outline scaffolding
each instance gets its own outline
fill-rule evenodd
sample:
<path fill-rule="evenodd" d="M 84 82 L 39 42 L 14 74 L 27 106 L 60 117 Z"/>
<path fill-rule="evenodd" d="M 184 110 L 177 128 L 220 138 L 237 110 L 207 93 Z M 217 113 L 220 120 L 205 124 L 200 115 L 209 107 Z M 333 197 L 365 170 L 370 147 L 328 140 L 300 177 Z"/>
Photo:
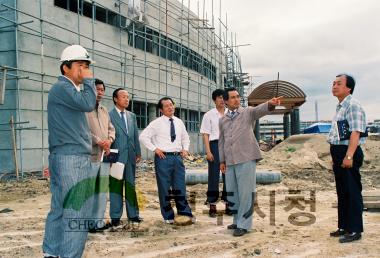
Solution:
<path fill-rule="evenodd" d="M 108 90 L 104 99 L 111 103 L 111 91 L 119 87 L 127 89 L 132 97 L 131 108 L 132 112 L 139 106 L 141 124 L 146 126 L 151 119 L 150 114 L 155 112 L 153 104 L 162 96 L 174 96 L 178 103 L 178 114 L 188 126 L 196 126 L 204 113 L 213 106 L 211 94 L 214 89 L 235 86 L 243 97 L 241 102 L 244 106 L 247 96 L 244 91 L 245 75 L 242 71 L 236 36 L 227 27 L 227 14 L 222 22 L 222 1 L 219 0 L 219 15 L 217 22 L 214 13 L 214 0 L 211 1 L 212 9 L 210 21 L 205 10 L 205 0 L 203 0 L 203 13 L 200 15 L 200 3 L 197 1 L 197 14 L 191 12 L 191 0 L 185 5 L 184 0 L 151 0 L 141 1 L 140 7 L 142 14 L 138 19 L 127 15 L 128 6 L 135 5 L 134 0 L 65 0 L 61 1 L 35 0 L 31 3 L 27 0 L 14 0 L 13 6 L 10 0 L 6 1 L 0 0 L 0 19 L 5 25 L 0 27 L 0 33 L 11 32 L 15 34 L 15 48 L 8 51 L 15 51 L 16 65 L 12 67 L 5 63 L 0 63 L 5 78 L 8 71 L 12 70 L 15 82 L 16 100 L 15 106 L 16 118 L 15 124 L 21 122 L 25 111 L 21 98 L 20 91 L 26 94 L 39 93 L 39 107 L 31 111 L 38 112 L 40 122 L 35 130 L 40 132 L 39 145 L 24 144 L 27 138 L 21 130 L 17 131 L 18 155 L 21 171 L 29 170 L 28 166 L 23 168 L 24 151 L 40 152 L 39 171 L 43 171 L 47 163 L 47 140 L 46 105 L 48 91 L 58 76 L 50 67 L 52 60 L 57 60 L 60 53 L 53 47 L 61 49 L 68 44 L 81 44 L 90 51 L 92 58 L 104 60 L 93 65 L 94 76 L 103 75 Z M 99 15 L 105 10 L 106 15 L 105 26 L 117 27 L 117 39 L 110 43 L 108 38 L 99 36 Z M 73 12 L 76 11 L 76 28 L 64 25 L 61 20 L 50 17 L 49 12 L 55 8 L 62 8 L 56 5 L 65 4 L 67 10 L 59 9 L 67 17 L 73 18 Z M 20 65 L 25 55 L 39 58 L 39 69 Z M 20 38 L 40 41 L 38 50 L 19 46 Z M 91 18 L 90 29 L 82 26 L 87 18 Z M 179 56 L 179 63 L 172 60 L 170 54 Z M 6 13 L 14 13 L 15 20 L 7 18 Z M 158 46 L 149 53 L 148 46 Z M 140 40 L 144 40 L 143 49 L 139 48 Z M 200 137 L 197 137 L 197 146 L 201 145 Z M 64 33 L 67 37 L 59 36 L 59 32 Z M 195 68 L 185 64 L 189 61 Z M 24 8 L 34 4 L 35 8 Z M 173 51 L 169 52 L 169 45 L 173 47 Z M 11 148 L 5 148 L 0 151 L 7 151 Z M 26 88 L 25 84 L 34 85 Z M 186 54 L 190 61 L 185 59 Z"/>

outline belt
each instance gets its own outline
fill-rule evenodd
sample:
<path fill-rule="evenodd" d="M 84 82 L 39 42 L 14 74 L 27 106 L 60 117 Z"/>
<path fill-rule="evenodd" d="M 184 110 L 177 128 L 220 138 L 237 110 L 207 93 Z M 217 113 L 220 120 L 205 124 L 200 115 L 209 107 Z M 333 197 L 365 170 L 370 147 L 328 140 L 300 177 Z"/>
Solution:
<path fill-rule="evenodd" d="M 162 153 L 166 156 L 167 155 L 177 156 L 181 154 L 180 152 L 164 152 Z"/>

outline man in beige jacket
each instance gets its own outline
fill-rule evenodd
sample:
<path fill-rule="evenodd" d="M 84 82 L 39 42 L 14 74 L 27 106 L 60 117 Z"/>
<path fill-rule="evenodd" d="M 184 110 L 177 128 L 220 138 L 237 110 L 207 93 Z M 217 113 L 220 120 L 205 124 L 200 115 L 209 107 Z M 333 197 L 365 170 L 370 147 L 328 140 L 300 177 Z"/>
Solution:
<path fill-rule="evenodd" d="M 109 153 L 111 144 L 115 139 L 115 129 L 111 122 L 108 111 L 100 102 L 104 95 L 105 91 L 105 86 L 103 81 L 96 79 L 95 83 L 97 94 L 95 109 L 91 112 L 87 113 L 87 118 L 92 137 L 92 147 L 91 160 L 94 168 L 93 175 L 96 179 L 94 202 L 94 212 L 93 210 L 94 222 L 93 227 L 90 228 L 89 232 L 92 233 L 105 228 L 103 219 L 104 217 L 106 206 L 106 199 L 108 191 L 110 163 L 105 163 L 101 162 L 102 152 L 106 155 Z"/>
<path fill-rule="evenodd" d="M 238 91 L 234 88 L 225 89 L 223 97 L 228 109 L 227 114 L 219 120 L 219 124 L 220 130 L 219 143 L 220 167 L 222 173 L 225 173 L 227 198 L 231 212 L 233 213 L 233 224 L 226 227 L 234 230 L 233 236 L 241 236 L 248 232 L 252 226 L 253 210 L 256 187 L 256 161 L 262 159 L 259 147 L 253 132 L 253 122 L 263 116 L 269 114 L 274 109 L 276 105 L 280 105 L 280 101 L 281 97 L 273 98 L 267 102 L 255 107 L 248 107 L 244 108 L 240 106 L 240 97 Z"/>

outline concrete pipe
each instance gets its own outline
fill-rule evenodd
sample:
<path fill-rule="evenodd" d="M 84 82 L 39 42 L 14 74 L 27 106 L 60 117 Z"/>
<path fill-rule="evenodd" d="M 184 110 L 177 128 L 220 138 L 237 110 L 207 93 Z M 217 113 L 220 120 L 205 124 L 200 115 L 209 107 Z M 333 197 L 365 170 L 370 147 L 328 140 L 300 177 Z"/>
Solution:
<path fill-rule="evenodd" d="M 265 184 L 280 183 L 282 178 L 281 177 L 281 172 L 277 171 L 260 170 L 256 170 L 256 183 L 259 184 Z M 203 184 L 207 184 L 208 182 L 208 172 L 209 171 L 200 169 L 198 170 L 186 170 L 186 174 L 185 179 L 187 185 Z M 222 177 L 220 174 L 220 182 L 222 182 Z"/>

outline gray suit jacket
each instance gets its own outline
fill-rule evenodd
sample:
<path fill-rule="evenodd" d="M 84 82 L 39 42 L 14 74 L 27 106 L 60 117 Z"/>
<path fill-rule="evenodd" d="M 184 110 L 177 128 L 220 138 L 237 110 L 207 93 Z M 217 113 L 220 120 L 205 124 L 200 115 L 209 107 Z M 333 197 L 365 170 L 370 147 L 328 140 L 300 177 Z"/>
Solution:
<path fill-rule="evenodd" d="M 119 114 L 114 107 L 110 112 L 110 116 L 112 124 L 115 128 L 115 141 L 112 143 L 111 148 L 119 150 L 119 162 L 126 164 L 127 163 L 136 164 L 136 156 L 141 156 L 141 150 L 139 140 L 138 130 L 136 118 L 135 114 L 131 112 L 127 111 L 126 112 L 128 130 L 128 134 Z"/>
<path fill-rule="evenodd" d="M 218 145 L 219 149 L 220 162 L 225 162 L 227 166 L 230 165 L 234 165 L 254 160 L 258 160 L 262 159 L 259 147 L 253 131 L 253 122 L 261 117 L 270 113 L 270 111 L 274 109 L 274 106 L 272 106 L 267 103 L 263 103 L 256 107 L 239 107 L 233 119 L 226 115 L 219 119 L 219 125 L 220 133 Z"/>

